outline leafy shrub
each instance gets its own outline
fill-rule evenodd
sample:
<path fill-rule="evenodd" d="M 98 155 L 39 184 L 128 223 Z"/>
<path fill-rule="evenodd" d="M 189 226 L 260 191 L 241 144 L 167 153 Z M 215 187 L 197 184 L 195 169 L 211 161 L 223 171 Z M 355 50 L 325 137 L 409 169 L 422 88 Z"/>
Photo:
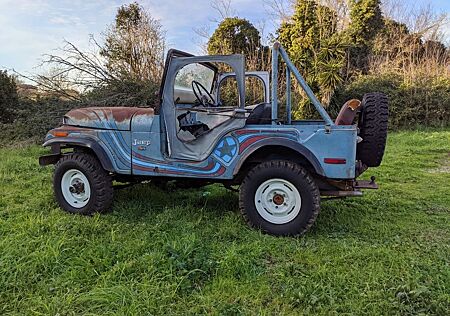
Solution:
<path fill-rule="evenodd" d="M 142 107 L 149 106 L 154 106 L 159 103 L 158 94 L 160 85 L 159 82 L 153 81 L 145 81 L 125 79 L 121 81 L 115 81 L 107 86 L 95 89 L 86 95 L 86 103 L 92 106 L 138 106 Z"/>
<path fill-rule="evenodd" d="M 13 77 L 9 76 L 6 71 L 0 70 L 0 123 L 8 123 L 12 121 L 13 117 L 13 109 L 17 106 L 18 102 L 18 97 L 16 88 L 16 84 Z"/>
<path fill-rule="evenodd" d="M 0 135 L 0 143 L 10 143 L 16 141 L 41 142 L 48 130 L 58 126 L 61 122 L 63 115 L 71 109 L 90 106 L 153 106 L 158 103 L 158 91 L 159 85 L 151 82 L 135 81 L 129 81 L 123 80 L 107 87 L 95 89 L 88 94 L 83 102 L 61 100 L 59 97 L 39 98 L 37 100 L 25 99 L 21 99 L 14 108 L 9 107 L 11 118 L 8 123 L 0 124 L 2 131 Z"/>
<path fill-rule="evenodd" d="M 13 111 L 13 122 L 11 123 L 0 125 L 2 132 L 0 138 L 0 143 L 7 143 L 17 141 L 21 141 L 38 142 L 42 141 L 45 135 L 48 130 L 57 126 L 61 121 L 64 114 L 71 109 L 80 106 L 80 102 L 65 101 L 55 98 L 48 99 L 39 99 L 35 101 L 26 99 L 20 100 L 19 104 Z"/>
<path fill-rule="evenodd" d="M 382 92 L 388 95 L 390 100 L 390 128 L 408 128 L 420 126 L 442 127 L 450 125 L 450 78 L 417 78 L 414 82 L 408 83 L 399 75 L 386 74 L 374 76 L 376 75 L 361 76 L 350 84 L 337 90 L 330 107 L 330 111 L 334 117 L 336 116 L 340 108 L 348 99 L 355 98 L 361 99 L 365 93 L 377 91 Z"/>

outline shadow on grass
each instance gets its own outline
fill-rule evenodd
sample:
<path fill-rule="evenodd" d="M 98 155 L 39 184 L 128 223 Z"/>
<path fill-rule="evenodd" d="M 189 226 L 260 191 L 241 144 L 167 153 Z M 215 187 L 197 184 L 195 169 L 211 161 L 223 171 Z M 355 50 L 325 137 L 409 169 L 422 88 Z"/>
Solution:
<path fill-rule="evenodd" d="M 181 219 L 192 224 L 202 217 L 210 221 L 219 222 L 231 213 L 239 213 L 238 193 L 227 190 L 219 185 L 212 185 L 201 188 L 178 189 L 173 187 L 161 187 L 150 184 L 138 184 L 115 192 L 114 210 L 112 214 L 117 220 L 133 223 L 144 222 L 151 223 L 162 219 L 159 215 L 164 212 L 167 217 L 177 221 Z M 361 229 L 363 218 L 368 215 L 367 202 L 355 199 L 323 199 L 321 203 L 321 210 L 316 223 L 307 235 L 311 237 L 316 236 L 337 236 L 350 233 L 358 233 Z"/>
<path fill-rule="evenodd" d="M 217 185 L 212 185 L 202 188 L 179 189 L 171 187 L 161 187 L 150 184 L 139 184 L 128 188 L 115 191 L 114 206 L 112 214 L 118 218 L 134 221 L 140 221 L 154 217 L 163 212 L 175 209 L 180 209 L 188 210 L 190 213 L 198 211 L 199 215 L 205 213 L 219 217 L 225 213 L 238 211 L 238 197 L 236 193 L 227 190 Z"/>

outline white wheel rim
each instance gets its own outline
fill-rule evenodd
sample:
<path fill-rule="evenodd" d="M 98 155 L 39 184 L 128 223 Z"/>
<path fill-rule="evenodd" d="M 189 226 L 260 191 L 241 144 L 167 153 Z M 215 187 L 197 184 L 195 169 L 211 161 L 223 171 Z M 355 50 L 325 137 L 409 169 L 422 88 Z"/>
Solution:
<path fill-rule="evenodd" d="M 255 196 L 255 205 L 258 212 L 265 220 L 273 224 L 284 224 L 290 222 L 299 214 L 301 207 L 301 197 L 297 188 L 290 182 L 284 179 L 274 178 L 275 179 L 270 179 L 261 184 L 256 191 Z"/>
<path fill-rule="evenodd" d="M 90 185 L 88 180 L 86 176 L 80 171 L 76 169 L 70 169 L 64 173 L 61 182 L 61 188 L 63 196 L 67 203 L 71 206 L 75 208 L 81 208 L 87 205 L 89 201 L 91 193 Z"/>

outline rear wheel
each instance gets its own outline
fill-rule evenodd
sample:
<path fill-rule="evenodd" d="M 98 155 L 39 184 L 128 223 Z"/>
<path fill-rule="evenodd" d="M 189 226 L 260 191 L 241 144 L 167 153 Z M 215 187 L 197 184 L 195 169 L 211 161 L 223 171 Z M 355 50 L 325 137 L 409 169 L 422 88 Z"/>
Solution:
<path fill-rule="evenodd" d="M 249 171 L 242 184 L 240 190 L 240 210 L 249 225 L 260 229 L 265 232 L 275 235 L 300 235 L 306 232 L 313 224 L 318 215 L 320 207 L 320 193 L 313 179 L 304 168 L 294 163 L 287 161 L 269 161 L 260 164 Z"/>
<path fill-rule="evenodd" d="M 59 160 L 55 167 L 54 178 L 53 182 L 55 197 L 60 207 L 64 210 L 70 213 L 89 215 L 98 212 L 104 212 L 108 210 L 112 204 L 113 196 L 112 179 L 108 172 L 104 170 L 96 158 L 90 154 L 77 152 L 65 155 Z"/>

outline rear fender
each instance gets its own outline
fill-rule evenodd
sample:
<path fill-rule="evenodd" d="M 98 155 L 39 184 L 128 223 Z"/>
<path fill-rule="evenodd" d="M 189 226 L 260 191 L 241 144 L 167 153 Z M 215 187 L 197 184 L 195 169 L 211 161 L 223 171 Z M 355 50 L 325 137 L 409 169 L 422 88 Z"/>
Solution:
<path fill-rule="evenodd" d="M 315 173 L 320 175 L 325 176 L 325 173 L 321 165 L 315 155 L 307 148 L 301 144 L 297 142 L 286 139 L 277 139 L 275 144 L 272 139 L 268 139 L 259 141 L 254 145 L 243 153 L 235 167 L 233 173 L 235 176 L 240 171 L 241 167 L 245 164 L 246 160 L 259 150 L 263 150 L 265 146 L 266 147 L 271 146 L 284 147 L 293 151 L 297 153 L 301 157 L 302 157 L 308 161 L 314 169 Z"/>

